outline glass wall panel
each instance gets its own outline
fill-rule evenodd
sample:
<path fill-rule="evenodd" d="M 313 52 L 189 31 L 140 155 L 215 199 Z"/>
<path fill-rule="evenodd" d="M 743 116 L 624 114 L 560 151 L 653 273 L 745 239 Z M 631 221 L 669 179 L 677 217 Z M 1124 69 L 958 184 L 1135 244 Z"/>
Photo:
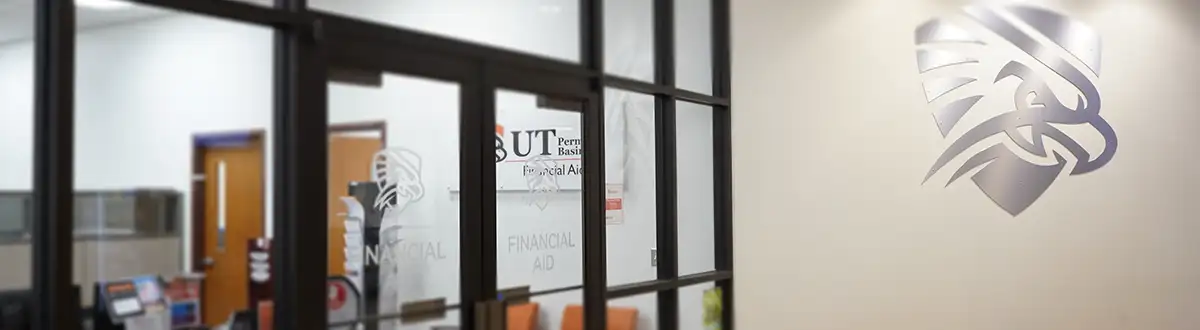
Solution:
<path fill-rule="evenodd" d="M 712 62 L 712 27 L 711 0 L 677 0 L 675 4 L 676 79 L 679 88 L 707 94 L 712 94 L 712 75 L 713 71 Z"/>
<path fill-rule="evenodd" d="M 658 329 L 657 292 L 610 300 L 609 299 L 607 307 L 609 317 L 608 322 L 610 328 L 641 329 Z M 632 327 L 623 325 L 633 323 Z"/>
<path fill-rule="evenodd" d="M 249 312 L 270 299 L 271 172 L 272 78 L 272 29 L 198 15 L 129 4 L 112 8 L 81 5 L 76 9 L 81 28 L 76 34 L 75 207 L 74 275 L 82 290 L 82 305 L 95 308 L 83 318 L 102 323 L 109 313 L 106 302 L 117 302 L 116 314 L 142 308 L 146 313 L 133 319 L 149 324 L 200 323 L 215 327 L 237 313 Z M 166 317 L 165 310 L 172 310 L 175 317 Z"/>
<path fill-rule="evenodd" d="M 309 7 L 313 9 L 383 24 L 530 53 L 560 60 L 578 62 L 580 58 L 579 1 L 569 0 L 457 0 L 453 1 L 437 0 L 309 0 Z"/>
<path fill-rule="evenodd" d="M 500 90 L 496 94 L 496 160 L 497 283 L 499 288 L 524 288 L 534 292 L 582 286 L 583 270 L 583 190 L 581 104 L 517 91 Z M 567 308 L 581 303 L 580 292 L 572 294 L 558 294 L 539 298 L 539 317 L 547 326 L 559 324 Z"/>
<path fill-rule="evenodd" d="M 713 181 L 715 160 L 713 152 L 713 111 L 711 107 L 681 101 L 677 103 L 677 158 L 678 226 L 679 274 L 685 275 L 715 270 L 715 259 L 714 206 L 715 194 Z"/>
<path fill-rule="evenodd" d="M 190 323 L 217 326 L 238 314 L 271 308 L 272 167 L 273 29 L 116 0 L 78 0 L 74 193 L 74 279 L 81 287 L 83 307 L 97 307 L 122 296 L 99 293 L 128 284 L 145 322 Z M 458 126 L 460 90 L 458 84 L 386 73 L 377 73 L 378 83 L 329 82 L 329 205 L 328 286 L 332 322 L 384 317 L 367 329 L 418 329 L 452 327 L 459 322 L 455 310 L 439 319 L 412 323 L 395 319 L 408 303 L 439 299 L 452 306 L 459 303 L 459 193 L 464 183 L 459 181 Z M 581 105 L 518 91 L 497 91 L 497 286 L 532 291 L 563 291 L 531 297 L 533 320 L 544 329 L 580 323 L 583 254 Z M 383 24 L 574 62 L 580 60 L 578 0 L 454 1 L 408 0 L 310 0 L 311 8 Z M 646 95 L 607 88 L 605 109 L 608 285 L 655 280 L 656 210 L 654 98 Z M 32 6 L 0 3 L 0 13 L 30 11 L 14 20 L 25 29 L 0 30 L 0 137 L 0 221 L 0 264 L 17 266 L 0 269 L 0 291 L 30 288 L 33 86 Z M 678 119 L 679 262 L 681 275 L 713 270 L 713 109 L 680 101 Z M 605 0 L 605 54 L 608 73 L 645 81 L 654 79 L 653 1 Z M 710 0 L 680 0 L 676 6 L 677 81 L 682 89 L 712 92 Z M 612 300 L 609 309 L 633 311 L 639 328 L 656 328 L 655 294 Z M 93 308 L 83 317 L 90 323 L 112 311 Z M 270 0 L 227 0 L 269 6 Z M 166 309 L 186 317 L 164 318 Z M 684 319 L 692 309 L 681 302 Z M 353 307 L 362 313 L 338 314 Z"/>
<path fill-rule="evenodd" d="M 507 323 L 505 329 L 512 330 L 539 329 L 583 329 L 583 307 L 582 290 L 569 290 L 558 292 L 523 292 L 528 287 L 521 287 L 515 291 L 521 294 L 534 294 L 534 297 L 522 296 L 513 300 L 505 300 Z"/>
<path fill-rule="evenodd" d="M 33 146 L 34 102 L 35 88 L 34 83 L 33 6 L 16 3 L 0 3 L 0 13 L 12 21 L 4 22 L 6 29 L 0 29 L 0 119 L 0 166 L 0 266 L 0 293 L 32 289 L 32 222 Z"/>
<path fill-rule="evenodd" d="M 657 273 L 653 259 L 656 252 L 657 230 L 655 131 L 654 98 L 648 95 L 614 89 L 606 89 L 605 124 L 607 209 L 607 277 L 609 286 L 657 279 Z"/>
<path fill-rule="evenodd" d="M 712 282 L 680 288 L 678 292 L 679 306 L 679 329 L 694 329 L 713 330 L 720 329 L 722 303 L 720 290 Z"/>
<path fill-rule="evenodd" d="M 652 82 L 654 78 L 654 58 L 655 60 L 653 21 L 653 1 L 639 0 L 604 0 L 604 28 L 605 72 L 644 81 Z"/>
<path fill-rule="evenodd" d="M 363 316 L 396 317 L 408 303 L 440 299 L 449 305 L 459 302 L 460 263 L 459 242 L 459 85 L 454 83 L 380 72 L 358 72 L 359 77 L 372 76 L 375 83 L 345 83 L 335 80 L 329 84 L 329 119 L 328 270 L 331 278 L 345 278 L 359 288 L 364 300 Z M 427 329 L 432 326 L 458 325 L 458 317 L 448 317 L 411 324 L 394 318 L 366 325 L 383 329 Z M 331 322 L 336 322 L 341 315 L 331 312 Z"/>

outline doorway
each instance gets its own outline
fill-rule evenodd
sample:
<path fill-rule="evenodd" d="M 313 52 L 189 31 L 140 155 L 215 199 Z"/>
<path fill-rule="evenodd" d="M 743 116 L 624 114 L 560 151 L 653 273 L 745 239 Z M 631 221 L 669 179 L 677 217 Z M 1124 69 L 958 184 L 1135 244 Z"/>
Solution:
<path fill-rule="evenodd" d="M 373 122 L 330 124 L 328 152 L 329 152 L 328 203 L 328 275 L 333 276 L 346 276 L 346 255 L 343 250 L 346 246 L 346 236 L 345 217 L 349 211 L 340 198 L 351 196 L 350 183 L 371 181 L 372 160 L 377 152 L 386 147 L 386 123 L 382 121 Z"/>
<path fill-rule="evenodd" d="M 246 309 L 249 298 L 249 270 L 248 249 L 250 240 L 264 237 L 264 147 L 262 130 L 236 133 L 205 134 L 194 137 L 194 176 L 192 209 L 193 269 L 204 274 L 202 290 L 202 312 L 204 324 L 212 326 L 222 322 L 234 311 Z"/>
<path fill-rule="evenodd" d="M 480 63 L 474 58 L 442 56 L 399 44 L 337 37 L 348 26 L 330 22 L 330 37 L 335 43 L 328 54 L 327 97 L 329 118 L 386 118 L 389 142 L 377 165 L 388 175 L 367 179 L 377 187 L 359 202 L 363 208 L 380 214 L 367 214 L 364 222 L 380 224 L 363 230 L 363 286 L 367 310 L 354 320 L 330 319 L 331 324 L 376 326 L 380 329 L 492 328 L 502 319 L 512 320 L 511 329 L 553 329 L 583 326 L 582 310 L 604 312 L 603 287 L 604 242 L 603 158 L 604 141 L 598 132 L 605 115 L 597 93 L 586 79 L 566 73 L 538 71 L 502 63 Z M 339 267 L 347 245 L 335 211 L 329 213 L 331 223 L 327 250 L 331 267 Z M 344 204 L 333 202 L 334 194 L 347 190 L 346 180 L 335 178 L 339 164 L 330 159 L 329 209 L 343 211 Z M 342 157 L 336 139 L 330 138 L 329 158 Z M 584 157 L 585 149 L 598 156 Z"/>

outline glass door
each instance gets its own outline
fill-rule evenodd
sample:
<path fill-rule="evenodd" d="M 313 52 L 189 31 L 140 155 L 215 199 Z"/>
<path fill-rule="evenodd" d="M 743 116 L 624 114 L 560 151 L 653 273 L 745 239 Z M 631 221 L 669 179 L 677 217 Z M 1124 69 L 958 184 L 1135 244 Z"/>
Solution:
<path fill-rule="evenodd" d="M 331 329 L 364 330 L 429 329 L 555 329 L 582 325 L 586 260 L 603 262 L 603 258 L 585 258 L 585 201 L 585 174 L 584 135 L 589 96 L 586 77 L 535 71 L 472 57 L 449 57 L 405 45 L 358 39 L 330 38 L 328 81 L 328 233 L 329 317 Z M 339 32 L 338 24 L 330 24 L 331 35 Z M 603 249 L 602 239 L 592 241 Z"/>
<path fill-rule="evenodd" d="M 330 329 L 394 330 L 399 329 L 457 329 L 459 325 L 461 251 L 460 246 L 460 118 L 463 114 L 460 96 L 464 91 L 462 83 L 388 71 L 367 69 L 362 66 L 336 66 L 329 72 L 328 99 L 329 126 L 328 141 L 328 257 Z"/>
<path fill-rule="evenodd" d="M 496 240 L 497 299 L 505 308 L 506 328 L 513 330 L 540 329 L 574 329 L 582 326 L 584 254 L 584 208 L 583 129 L 582 102 L 555 98 L 519 91 L 500 89 L 495 92 Z"/>

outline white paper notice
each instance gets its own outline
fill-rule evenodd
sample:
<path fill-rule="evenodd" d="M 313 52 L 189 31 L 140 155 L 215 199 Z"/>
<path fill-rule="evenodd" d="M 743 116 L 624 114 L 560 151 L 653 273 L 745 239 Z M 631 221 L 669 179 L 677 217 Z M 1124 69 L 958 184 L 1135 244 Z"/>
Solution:
<path fill-rule="evenodd" d="M 606 210 L 606 223 L 609 225 L 620 225 L 624 223 L 623 206 L 623 184 L 606 184 L 606 202 L 605 206 Z"/>
<path fill-rule="evenodd" d="M 131 297 L 112 301 L 112 307 L 113 313 L 117 316 L 124 316 L 136 313 L 142 311 L 142 306 L 139 300 L 135 297 Z"/>

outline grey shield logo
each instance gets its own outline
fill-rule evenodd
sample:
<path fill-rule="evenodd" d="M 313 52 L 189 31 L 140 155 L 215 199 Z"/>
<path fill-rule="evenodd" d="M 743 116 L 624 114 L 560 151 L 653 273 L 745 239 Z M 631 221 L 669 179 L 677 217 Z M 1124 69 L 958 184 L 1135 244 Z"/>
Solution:
<path fill-rule="evenodd" d="M 1099 115 L 1101 99 L 1093 80 L 1100 75 L 1100 39 L 1092 29 L 1065 16 L 1046 9 L 1024 5 L 1008 5 L 999 7 L 971 6 L 964 9 L 965 19 L 939 18 L 928 21 L 916 28 L 917 65 L 922 77 L 927 100 L 932 107 L 935 123 L 943 137 L 952 142 L 934 163 L 925 176 L 926 182 L 957 158 L 967 158 L 947 179 L 947 186 L 974 169 L 979 169 L 971 178 L 975 185 L 997 205 L 1015 217 L 1041 196 L 1068 166 L 1068 159 L 1058 151 L 1065 149 L 1074 162 L 1069 175 L 1085 174 L 1101 168 L 1111 160 L 1117 149 L 1117 137 L 1112 127 Z M 1020 81 L 1013 94 L 1011 108 L 999 109 L 1000 114 L 979 120 L 973 127 L 960 121 L 995 87 L 1008 80 Z M 1099 133 L 1104 142 L 1102 151 L 1094 156 L 1077 141 L 1059 128 L 1081 125 L 1089 127 Z M 1050 79 L 1062 79 L 1076 91 L 1074 106 L 1065 105 L 1051 88 Z M 980 70 L 985 61 L 996 61 L 997 71 Z M 994 59 L 1015 47 L 1012 58 Z M 1046 138 L 1057 144 L 1050 151 Z"/>

